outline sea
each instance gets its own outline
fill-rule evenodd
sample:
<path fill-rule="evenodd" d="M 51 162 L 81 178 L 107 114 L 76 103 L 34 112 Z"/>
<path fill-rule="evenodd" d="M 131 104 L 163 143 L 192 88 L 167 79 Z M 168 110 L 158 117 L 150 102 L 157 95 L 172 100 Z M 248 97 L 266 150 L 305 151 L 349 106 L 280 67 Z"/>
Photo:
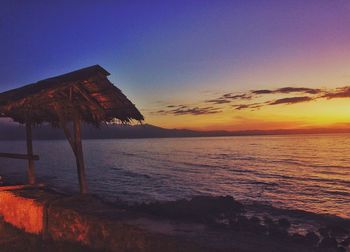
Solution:
<path fill-rule="evenodd" d="M 271 205 L 278 208 L 303 210 L 315 213 L 336 215 L 345 218 L 350 218 L 350 134 L 310 134 L 300 135 L 248 136 L 181 138 L 126 139 L 84 140 L 83 145 L 89 191 L 109 201 L 123 200 L 132 203 L 139 202 L 168 201 L 192 197 L 198 195 L 212 195 L 216 196 L 231 195 L 236 199 L 247 203 L 256 202 Z M 79 188 L 74 156 L 68 142 L 64 140 L 43 140 L 34 142 L 34 152 L 40 156 L 40 160 L 35 162 L 38 181 L 63 192 L 77 193 Z M 0 175 L 6 184 L 26 182 L 26 160 L 0 158 Z M 24 141 L 0 141 L 0 152 L 25 153 L 26 145 Z"/>

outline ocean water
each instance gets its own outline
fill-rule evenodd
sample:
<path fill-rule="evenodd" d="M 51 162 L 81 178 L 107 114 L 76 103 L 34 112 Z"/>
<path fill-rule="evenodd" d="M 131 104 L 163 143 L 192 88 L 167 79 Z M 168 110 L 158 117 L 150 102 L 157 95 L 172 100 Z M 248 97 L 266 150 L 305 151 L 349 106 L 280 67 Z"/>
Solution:
<path fill-rule="evenodd" d="M 84 148 L 89 189 L 93 193 L 113 201 L 119 198 L 127 201 L 140 202 L 159 200 L 174 200 L 199 195 L 231 195 L 240 200 L 248 202 L 257 201 L 288 209 L 300 209 L 317 213 L 329 213 L 350 219 L 350 134 L 330 134 L 324 135 L 249 136 L 239 137 L 139 139 L 84 140 Z M 77 192 L 78 188 L 74 156 L 67 141 L 34 141 L 34 152 L 40 155 L 40 160 L 35 163 L 38 180 L 59 190 L 69 192 Z M 26 170 L 26 161 L 0 158 L 0 175 L 8 182 L 25 180 Z M 0 152 L 25 152 L 25 141 L 0 141 Z"/>

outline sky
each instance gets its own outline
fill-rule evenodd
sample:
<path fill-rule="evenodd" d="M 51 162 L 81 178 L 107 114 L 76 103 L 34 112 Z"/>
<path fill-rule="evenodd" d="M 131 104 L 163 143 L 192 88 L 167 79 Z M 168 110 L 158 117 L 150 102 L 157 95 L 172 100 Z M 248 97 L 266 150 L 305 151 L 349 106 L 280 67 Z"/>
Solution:
<path fill-rule="evenodd" d="M 327 127 L 350 127 L 350 1 L 346 0 L 257 0 L 227 1 L 219 0 L 107 1 L 36 1 L 1 0 L 0 8 L 0 92 L 91 65 L 99 64 L 111 73 L 110 80 L 123 91 L 145 116 L 145 123 L 168 128 L 184 128 L 200 130 L 226 130 L 281 129 Z"/>

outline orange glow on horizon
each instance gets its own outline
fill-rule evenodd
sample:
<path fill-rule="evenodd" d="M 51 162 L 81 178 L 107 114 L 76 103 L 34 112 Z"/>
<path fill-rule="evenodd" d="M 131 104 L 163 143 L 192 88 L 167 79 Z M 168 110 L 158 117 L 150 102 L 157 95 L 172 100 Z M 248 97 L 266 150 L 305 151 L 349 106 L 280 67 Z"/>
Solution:
<path fill-rule="evenodd" d="M 350 99 L 340 99 L 328 100 L 324 99 L 297 104 L 269 106 L 254 110 L 246 110 L 238 111 L 229 106 L 225 106 L 222 112 L 213 114 L 195 115 L 159 115 L 146 112 L 146 122 L 155 125 L 166 128 L 188 129 L 205 131 L 210 130 L 227 130 L 231 131 L 242 130 L 264 130 L 287 129 L 325 128 L 350 128 Z"/>

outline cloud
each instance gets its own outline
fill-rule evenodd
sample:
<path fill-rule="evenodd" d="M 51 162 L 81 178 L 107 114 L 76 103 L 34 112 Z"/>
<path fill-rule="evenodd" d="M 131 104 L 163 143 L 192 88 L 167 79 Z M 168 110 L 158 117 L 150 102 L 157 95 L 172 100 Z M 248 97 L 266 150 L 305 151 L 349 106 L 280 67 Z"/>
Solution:
<path fill-rule="evenodd" d="M 230 99 L 234 100 L 241 99 L 251 99 L 252 97 L 251 95 L 247 94 L 243 93 L 245 94 L 237 94 L 231 93 L 227 93 L 223 95 L 222 94 L 222 98 Z"/>
<path fill-rule="evenodd" d="M 224 94 L 218 98 L 208 100 L 204 101 L 208 103 L 219 104 L 225 104 L 230 103 L 235 100 L 247 100 L 252 98 L 252 95 L 248 94 L 244 94 L 227 93 L 225 94 Z"/>
<path fill-rule="evenodd" d="M 254 110 L 267 106 L 281 105 L 282 104 L 289 105 L 323 99 L 350 98 L 350 86 L 345 86 L 331 90 L 315 88 L 299 87 L 285 87 L 274 89 L 264 89 L 247 91 L 246 93 L 225 93 L 217 98 L 209 99 L 202 102 L 201 105 L 191 106 L 181 104 L 179 105 L 168 105 L 163 109 L 156 112 L 156 113 L 161 114 L 184 115 L 200 115 L 220 113 L 225 105 L 229 104 L 235 110 L 243 110 L 247 109 Z M 267 94 L 276 94 L 280 96 L 280 98 L 273 100 L 267 100 L 259 102 L 245 104 L 243 101 L 252 100 L 254 102 L 254 98 L 258 98 L 261 99 L 261 96 Z M 300 94 L 300 96 L 288 97 L 282 97 L 288 94 Z"/>
<path fill-rule="evenodd" d="M 253 90 L 250 92 L 257 95 L 264 94 L 270 94 L 275 92 L 271 90 L 261 89 L 263 90 Z"/>
<path fill-rule="evenodd" d="M 172 107 L 176 107 L 174 109 L 166 110 L 161 110 L 157 111 L 158 114 L 169 115 L 202 115 L 213 114 L 222 112 L 219 108 L 211 107 L 213 106 L 201 107 L 197 107 L 199 106 L 193 107 L 185 105 L 172 105 Z"/>
<path fill-rule="evenodd" d="M 265 89 L 259 90 L 252 90 L 251 93 L 256 95 L 267 94 L 281 93 L 282 94 L 296 93 L 315 94 L 319 94 L 323 92 L 324 91 L 320 89 L 301 87 L 284 87 L 280 88 L 272 90 Z"/>
<path fill-rule="evenodd" d="M 346 86 L 344 87 L 338 88 L 334 91 L 330 91 L 326 92 L 325 93 L 322 97 L 323 98 L 331 99 L 338 98 L 349 98 L 350 96 L 350 86 Z"/>
<path fill-rule="evenodd" d="M 299 93 L 311 95 L 314 95 L 319 94 L 324 92 L 324 90 L 315 88 L 299 87 L 284 87 L 280 88 L 271 90 L 267 89 L 253 90 L 249 92 L 245 93 L 238 94 L 236 93 L 226 93 L 217 98 L 207 100 L 204 102 L 218 105 L 222 104 L 226 104 L 239 100 L 250 100 L 254 98 L 254 97 L 258 95 L 273 94 L 280 94 Z M 241 106 L 237 106 L 238 109 Z M 241 107 L 245 107 L 245 105 Z"/>
<path fill-rule="evenodd" d="M 273 105 L 288 104 L 288 105 L 305 102 L 311 101 L 315 99 L 315 98 L 307 96 L 304 96 L 300 97 L 293 97 L 283 98 L 271 101 L 268 101 L 260 103 L 242 104 L 236 104 L 231 106 L 234 107 L 235 110 L 240 110 L 249 109 L 253 110 L 258 109 L 265 106 Z"/>
<path fill-rule="evenodd" d="M 264 107 L 264 103 L 254 103 L 250 104 L 236 104 L 231 106 L 234 107 L 235 110 L 252 109 L 253 110 L 261 108 L 263 105 Z"/>
<path fill-rule="evenodd" d="M 275 93 L 299 93 L 314 94 L 318 94 L 322 92 L 322 90 L 320 89 L 309 88 L 301 87 L 282 87 L 284 88 L 280 88 L 276 90 L 275 89 Z"/>
<path fill-rule="evenodd" d="M 306 102 L 313 100 L 314 98 L 308 96 L 305 96 L 301 97 L 291 97 L 278 99 L 274 101 L 268 102 L 268 105 L 272 105 L 287 104 L 293 104 L 297 103 Z"/>
<path fill-rule="evenodd" d="M 232 101 L 228 99 L 218 98 L 216 99 L 208 100 L 204 101 L 208 103 L 219 104 L 226 104 L 231 102 Z"/>

